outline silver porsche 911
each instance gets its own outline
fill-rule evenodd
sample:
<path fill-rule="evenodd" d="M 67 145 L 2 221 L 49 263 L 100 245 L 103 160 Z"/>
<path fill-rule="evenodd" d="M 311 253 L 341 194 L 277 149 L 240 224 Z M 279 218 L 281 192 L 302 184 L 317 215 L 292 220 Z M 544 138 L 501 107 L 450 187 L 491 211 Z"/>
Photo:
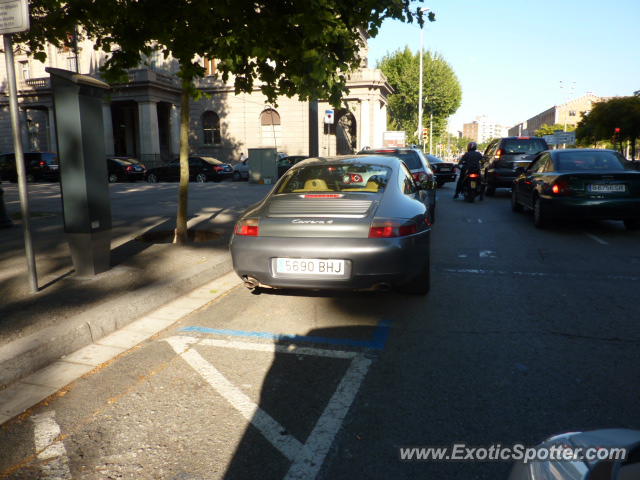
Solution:
<path fill-rule="evenodd" d="M 234 269 L 250 290 L 262 287 L 321 289 L 348 289 L 359 290 L 396 288 L 407 293 L 427 294 L 430 283 L 430 223 L 428 197 L 414 181 L 406 165 L 398 157 L 359 156 L 308 159 L 295 165 L 280 179 L 271 192 L 263 201 L 247 210 L 236 224 L 230 245 Z"/>

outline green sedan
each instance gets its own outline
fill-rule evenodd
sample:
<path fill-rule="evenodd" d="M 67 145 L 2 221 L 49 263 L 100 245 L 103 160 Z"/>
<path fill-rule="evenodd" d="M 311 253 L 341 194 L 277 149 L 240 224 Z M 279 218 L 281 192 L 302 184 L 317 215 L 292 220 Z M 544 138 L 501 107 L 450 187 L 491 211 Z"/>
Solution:
<path fill-rule="evenodd" d="M 544 228 L 552 219 L 567 218 L 580 218 L 622 220 L 628 229 L 640 229 L 640 172 L 638 168 L 639 162 L 629 162 L 616 151 L 599 149 L 567 149 L 541 152 L 529 165 L 515 167 L 518 176 L 513 183 L 511 203 L 512 210 L 518 212 L 526 208 L 533 210 L 535 227 Z"/>

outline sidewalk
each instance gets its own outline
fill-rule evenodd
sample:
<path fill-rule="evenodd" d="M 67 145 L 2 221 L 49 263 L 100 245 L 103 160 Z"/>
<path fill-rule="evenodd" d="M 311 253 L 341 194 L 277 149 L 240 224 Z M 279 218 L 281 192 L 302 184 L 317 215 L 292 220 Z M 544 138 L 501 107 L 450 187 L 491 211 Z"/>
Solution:
<path fill-rule="evenodd" d="M 30 184 L 33 237 L 39 279 L 40 293 L 29 295 L 16 186 L 3 183 L 8 213 L 17 224 L 13 228 L 0 230 L 0 384 L 0 391 L 11 383 L 105 336 L 184 294 L 230 271 L 231 262 L 228 250 L 228 242 L 235 221 L 246 207 L 258 201 L 268 192 L 270 187 L 240 183 L 223 182 L 218 184 L 190 184 L 189 227 L 207 233 L 206 241 L 180 246 L 169 244 L 166 240 L 142 241 L 139 235 L 174 229 L 177 192 L 177 184 L 111 184 L 113 228 L 112 245 L 112 269 L 91 279 L 80 279 L 75 277 L 63 231 L 58 185 L 54 184 Z"/>

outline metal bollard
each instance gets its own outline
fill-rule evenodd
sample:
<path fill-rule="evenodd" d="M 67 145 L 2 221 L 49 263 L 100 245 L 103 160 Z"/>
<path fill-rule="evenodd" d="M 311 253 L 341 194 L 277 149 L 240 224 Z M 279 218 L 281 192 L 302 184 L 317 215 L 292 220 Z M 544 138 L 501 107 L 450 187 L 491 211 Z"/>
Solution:
<path fill-rule="evenodd" d="M 4 193 L 2 188 L 0 184 L 0 228 L 9 228 L 14 225 L 12 221 L 7 214 L 4 201 Z"/>

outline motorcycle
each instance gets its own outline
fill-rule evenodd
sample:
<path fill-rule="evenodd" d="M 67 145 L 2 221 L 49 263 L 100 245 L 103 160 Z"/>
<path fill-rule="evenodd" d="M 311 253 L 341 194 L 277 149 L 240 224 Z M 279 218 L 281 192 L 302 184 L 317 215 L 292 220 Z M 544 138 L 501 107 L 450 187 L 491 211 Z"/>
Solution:
<path fill-rule="evenodd" d="M 470 203 L 474 202 L 476 196 L 479 196 L 481 201 L 483 199 L 484 187 L 482 181 L 481 174 L 473 172 L 468 174 L 465 178 L 463 185 L 462 191 L 464 200 Z"/>

